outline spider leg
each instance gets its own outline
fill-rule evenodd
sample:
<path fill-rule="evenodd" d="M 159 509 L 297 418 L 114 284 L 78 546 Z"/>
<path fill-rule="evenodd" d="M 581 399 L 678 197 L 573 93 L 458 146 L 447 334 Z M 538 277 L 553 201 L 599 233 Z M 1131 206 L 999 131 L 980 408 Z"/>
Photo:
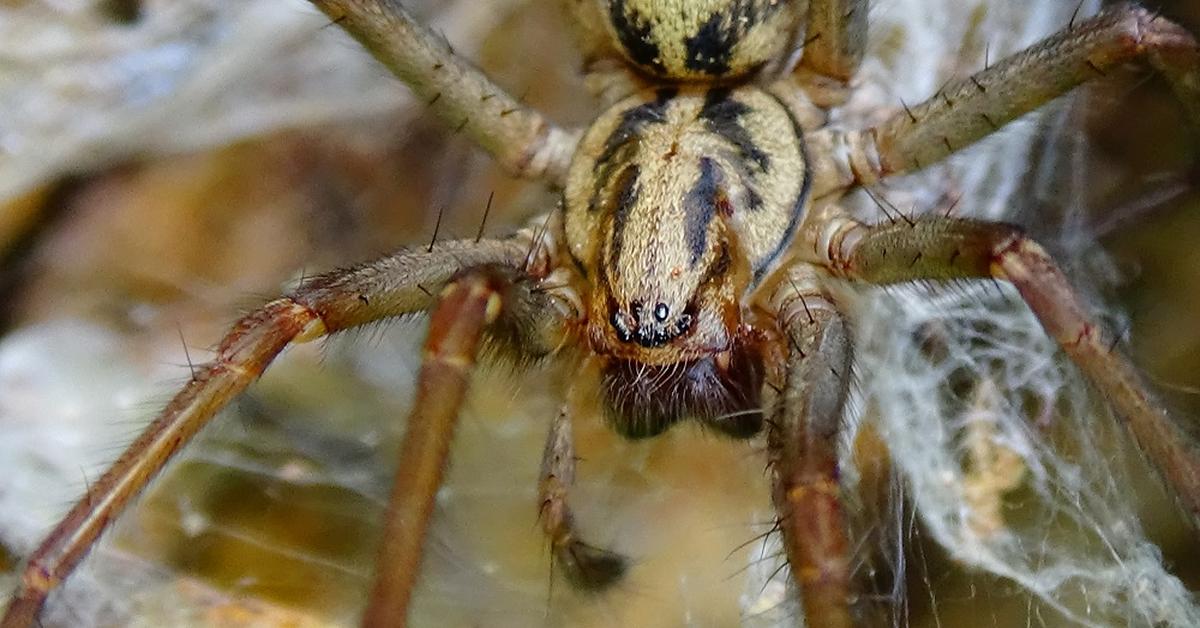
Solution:
<path fill-rule="evenodd" d="M 796 71 L 799 79 L 815 102 L 825 107 L 835 106 L 844 102 L 848 94 L 847 87 L 849 82 L 856 74 L 863 57 L 867 41 L 869 0 L 812 0 L 809 5 L 809 13 L 802 57 Z"/>
<path fill-rule="evenodd" d="M 802 264 L 791 270 L 789 280 L 774 294 L 773 305 L 778 312 L 781 330 L 790 336 L 786 386 L 776 407 L 767 442 L 773 471 L 773 497 L 793 578 L 801 593 L 807 625 L 837 628 L 854 626 L 849 605 L 851 597 L 849 544 L 838 475 L 837 448 L 851 375 L 852 348 L 845 321 L 821 287 L 814 268 Z"/>
<path fill-rule="evenodd" d="M 1134 4 L 1120 4 L 1064 30 L 963 80 L 952 83 L 921 104 L 898 111 L 877 127 L 851 132 L 829 128 L 810 136 L 811 153 L 836 163 L 817 165 L 817 172 L 828 173 L 814 185 L 814 195 L 857 184 L 868 185 L 881 178 L 929 166 L 1000 129 L 1004 125 L 1123 63 L 1142 59 L 1167 78 L 1182 103 L 1187 116 L 1200 130 L 1200 45 L 1193 36 L 1177 24 Z"/>
<path fill-rule="evenodd" d="M 375 586 L 363 620 L 363 626 L 405 626 L 413 588 L 420 570 L 424 542 L 462 404 L 473 368 L 483 332 L 496 330 L 500 342 L 518 339 L 533 341 L 535 357 L 547 354 L 561 346 L 578 314 L 569 301 L 536 286 L 528 273 L 511 266 L 490 264 L 467 269 L 445 286 L 431 315 L 414 404 L 408 419 L 377 562 Z"/>
<path fill-rule="evenodd" d="M 498 262 L 517 269 L 531 262 L 542 269 L 550 263 L 541 247 L 530 247 L 531 238 L 539 242 L 541 224 L 523 229 L 510 240 L 448 241 L 426 249 L 408 250 L 365 265 L 314 277 L 290 295 L 271 302 L 239 320 L 220 343 L 214 360 L 198 371 L 140 435 L 87 491 L 30 556 L 11 602 L 0 622 L 2 628 L 22 628 L 33 624 L 49 593 L 67 577 L 109 524 L 164 466 L 215 414 L 257 378 L 288 344 L 313 340 L 330 333 L 423 309 L 432 301 L 428 291 L 437 290 L 463 266 Z"/>
<path fill-rule="evenodd" d="M 829 269 L 845 277 L 879 285 L 907 281 L 989 277 L 1011 281 L 1043 326 L 1090 381 L 1111 403 L 1144 453 L 1169 484 L 1193 521 L 1200 521 L 1200 449 L 1151 394 L 1130 361 L 1115 350 L 1115 342 L 1091 316 L 1060 269 L 1044 249 L 1013 225 L 942 217 L 923 217 L 912 221 L 868 227 L 847 220 L 826 245 Z"/>
<path fill-rule="evenodd" d="M 451 128 L 460 129 L 495 158 L 502 167 L 518 177 L 547 180 L 560 186 L 580 134 L 557 127 L 537 111 L 523 105 L 469 63 L 456 56 L 449 44 L 412 18 L 397 0 L 309 0 L 348 32 L 430 106 Z"/>
<path fill-rule="evenodd" d="M 625 559 L 619 554 L 588 544 L 579 538 L 574 521 L 574 515 L 568 503 L 568 492 L 575 480 L 576 460 L 571 424 L 570 405 L 568 400 L 563 406 L 552 425 L 546 441 L 539 480 L 540 518 L 543 530 L 550 542 L 553 555 L 571 583 L 584 590 L 599 590 L 612 584 L 622 576 L 626 569 Z"/>

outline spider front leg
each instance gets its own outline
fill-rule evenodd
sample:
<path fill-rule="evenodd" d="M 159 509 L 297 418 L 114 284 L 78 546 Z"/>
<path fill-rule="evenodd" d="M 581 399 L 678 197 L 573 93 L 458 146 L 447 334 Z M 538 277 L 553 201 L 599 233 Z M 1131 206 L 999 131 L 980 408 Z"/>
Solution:
<path fill-rule="evenodd" d="M 254 381 L 289 343 L 309 341 L 327 334 L 427 308 L 432 300 L 430 290 L 436 291 L 462 267 L 484 264 L 503 264 L 517 269 L 529 265 L 541 271 L 551 264 L 544 247 L 531 245 L 541 241 L 543 225 L 538 223 L 505 240 L 445 242 L 426 249 L 404 251 L 381 260 L 309 279 L 291 295 L 276 300 L 239 320 L 220 343 L 214 360 L 200 369 L 145 430 L 86 492 L 29 557 L 20 583 L 0 623 L 1 628 L 20 628 L 33 625 L 47 597 L 71 572 L 107 527 L 177 452 L 223 407 Z"/>
<path fill-rule="evenodd" d="M 571 424 L 570 399 L 563 406 L 551 427 L 545 446 L 539 480 L 540 519 L 543 530 L 551 544 L 553 556 L 571 583 L 584 590 L 600 590 L 617 581 L 625 573 L 626 561 L 621 555 L 589 544 L 580 539 L 574 521 L 574 514 L 568 503 L 568 493 L 575 480 L 576 460 Z"/>
<path fill-rule="evenodd" d="M 448 43 L 412 18 L 397 0 L 309 0 L 362 44 L 366 49 L 431 106 L 450 128 L 461 130 L 494 157 L 501 166 L 516 176 L 533 179 L 542 179 L 561 185 L 579 133 L 564 130 L 546 119 L 541 113 L 523 105 L 477 69 L 455 55 Z"/>
<path fill-rule="evenodd" d="M 869 184 L 881 178 L 929 166 L 996 131 L 1013 120 L 1126 62 L 1143 59 L 1170 82 L 1194 127 L 1200 130 L 1200 43 L 1182 27 L 1137 5 L 1120 4 L 1068 28 L 963 80 L 952 83 L 918 106 L 906 106 L 875 128 L 850 132 L 830 128 L 811 135 L 815 155 L 830 155 L 813 167 L 822 175 L 814 185 L 814 196 L 856 184 Z"/>
<path fill-rule="evenodd" d="M 786 383 L 770 423 L 768 447 L 772 466 L 773 496 L 790 570 L 802 596 L 806 625 L 833 628 L 851 628 L 854 624 L 850 611 L 851 594 L 849 544 L 839 481 L 837 449 L 851 377 L 852 350 L 845 321 L 821 287 L 813 267 L 797 266 L 773 298 L 782 332 L 788 336 L 789 352 Z"/>
<path fill-rule="evenodd" d="M 375 586 L 363 620 L 363 626 L 393 627 L 406 625 L 409 601 L 419 573 L 426 534 L 460 412 L 483 333 L 487 331 L 508 350 L 519 351 L 521 359 L 535 359 L 554 353 L 564 344 L 579 314 L 573 303 L 537 285 L 529 274 L 512 266 L 491 264 L 467 269 L 445 287 L 432 314 L 417 385 L 416 398 L 408 420 L 377 561 Z"/>
<path fill-rule="evenodd" d="M 923 217 L 912 221 L 868 227 L 846 220 L 824 245 L 830 270 L 847 278 L 878 284 L 923 280 L 944 280 L 987 277 L 1011 281 L 1048 333 L 1053 337 L 1089 380 L 1108 399 L 1127 426 L 1138 445 L 1174 491 L 1194 522 L 1200 522 L 1200 449 L 1149 392 L 1133 365 L 1115 349 L 1116 343 L 1091 316 L 1054 260 L 1035 242 L 1025 236 L 1019 228 L 1007 224 L 938 217 Z"/>

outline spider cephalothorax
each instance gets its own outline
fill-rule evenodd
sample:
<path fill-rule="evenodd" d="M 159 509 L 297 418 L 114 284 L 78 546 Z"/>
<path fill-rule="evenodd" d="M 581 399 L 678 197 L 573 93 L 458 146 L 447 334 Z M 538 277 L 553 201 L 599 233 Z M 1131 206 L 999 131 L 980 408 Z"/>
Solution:
<path fill-rule="evenodd" d="M 600 116 L 585 135 L 568 173 L 564 204 L 568 250 L 583 274 L 592 280 L 586 328 L 592 349 L 607 360 L 605 388 L 619 425 L 626 434 L 653 435 L 681 417 L 695 416 L 704 419 L 733 414 L 753 423 L 747 412 L 760 408 L 761 369 L 731 369 L 731 365 L 759 361 L 744 313 L 753 293 L 777 265 L 796 233 L 808 201 L 808 179 L 801 128 L 784 105 L 767 91 L 750 87 L 665 88 L 624 99 Z M 732 431 L 745 436 L 752 432 L 744 426 Z"/>
<path fill-rule="evenodd" d="M 560 128 L 489 81 L 392 0 L 311 0 L 393 70 L 457 130 L 471 137 L 514 174 L 543 180 L 563 190 L 562 208 L 506 238 L 442 242 L 316 277 L 240 320 L 221 343 L 213 362 L 197 372 L 153 423 L 97 482 L 31 556 L 2 628 L 22 628 L 34 623 L 49 591 L 67 576 L 115 515 L 218 409 L 251 383 L 288 344 L 431 308 L 429 332 L 379 556 L 375 588 L 363 622 L 373 626 L 404 625 L 457 416 L 480 343 L 488 333 L 528 360 L 561 359 L 599 374 L 611 423 L 627 437 L 651 436 L 690 416 L 728 434 L 747 438 L 769 425 L 768 450 L 777 526 L 808 625 L 843 628 L 860 620 L 837 456 L 852 375 L 852 342 L 843 306 L 829 286 L 834 279 L 862 284 L 981 279 L 1010 281 L 1044 327 L 1113 406 L 1189 512 L 1200 520 L 1200 451 L 1154 400 L 1117 346 L 1091 317 L 1050 255 L 1015 226 L 932 214 L 864 225 L 838 203 L 852 190 L 932 164 L 1118 64 L 1141 60 L 1167 77 L 1191 119 L 1200 123 L 1200 45 L 1178 25 L 1134 5 L 1123 3 L 941 89 L 922 104 L 897 107 L 875 127 L 852 129 L 825 126 L 825 110 L 843 103 L 863 55 L 868 7 L 865 0 L 741 0 L 563 0 L 575 20 L 586 65 L 608 105 L 584 132 Z M 625 571 L 622 557 L 581 541 L 567 500 L 576 462 L 570 426 L 576 410 L 569 390 L 548 435 L 538 492 L 541 526 L 569 580 L 586 588 L 606 587 Z M 791 59 L 801 37 L 805 43 L 798 65 Z"/>

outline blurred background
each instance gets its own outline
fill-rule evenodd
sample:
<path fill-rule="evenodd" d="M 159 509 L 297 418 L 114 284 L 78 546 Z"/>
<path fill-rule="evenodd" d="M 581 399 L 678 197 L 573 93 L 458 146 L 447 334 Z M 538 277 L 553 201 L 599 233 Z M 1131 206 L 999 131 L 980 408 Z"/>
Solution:
<path fill-rule="evenodd" d="M 428 241 L 443 211 L 439 238 L 474 236 L 489 196 L 495 195 L 486 231 L 497 235 L 557 203 L 553 192 L 509 180 L 466 140 L 454 136 L 302 2 L 251 2 L 236 10 L 220 2 L 132 0 L 0 0 L 0 472 L 0 583 L 7 590 L 21 561 L 54 519 L 176 388 L 239 314 L 311 274 Z M 418 319 L 293 349 L 158 480 L 52 606 L 46 625 L 319 625 L 352 623 L 370 582 L 375 538 L 411 388 L 422 323 Z M 549 558 L 537 532 L 534 490 L 542 440 L 565 376 L 549 366 L 534 374 L 489 367 L 482 372 L 464 417 L 416 611 L 416 625 L 677 626 L 785 625 L 790 617 L 772 548 L 749 542 L 772 526 L 761 453 L 754 443 L 731 443 L 679 431 L 652 443 L 622 444 L 597 420 L 580 423 L 580 519 L 594 540 L 636 557 L 634 574 L 614 592 L 600 596 L 579 595 L 549 576 Z M 1075 164 L 1083 215 L 1030 203 L 1007 215 L 1106 275 L 1089 279 L 1096 299 L 1112 307 L 1124 345 L 1178 416 L 1194 425 L 1200 413 L 1200 147 L 1163 80 L 1134 67 L 1106 77 L 1058 109 L 1057 121 L 1028 131 L 1034 155 L 1086 145 Z M 593 111 L 563 19 L 549 2 L 406 2 L 513 94 L 564 124 L 585 124 Z M 1072 625 L 999 578 L 964 572 L 911 524 L 907 600 L 895 614 L 899 625 Z M 1200 588 L 1199 545 L 1155 480 L 1145 477 L 1128 496 L 1172 570 L 1193 590 Z M 1179 0 L 1162 2 L 1163 12 L 1200 33 L 1200 6 Z M 881 0 L 872 10 L 892 20 L 910 4 Z M 979 60 L 935 60 L 942 71 Z M 904 39 L 904 32 L 873 27 L 873 35 Z"/>

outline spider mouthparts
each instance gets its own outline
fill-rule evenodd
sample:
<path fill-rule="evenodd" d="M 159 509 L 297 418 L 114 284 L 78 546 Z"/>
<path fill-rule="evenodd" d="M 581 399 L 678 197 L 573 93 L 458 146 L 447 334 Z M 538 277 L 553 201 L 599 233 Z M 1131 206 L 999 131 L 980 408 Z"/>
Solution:
<path fill-rule="evenodd" d="M 695 418 L 705 425 L 735 438 L 748 438 L 760 432 L 763 421 L 761 395 L 764 373 L 761 356 L 751 343 L 739 342 L 729 349 L 691 360 L 659 365 L 613 357 L 604 368 L 602 382 L 608 415 L 615 431 L 629 438 L 644 438 L 658 435 L 682 419 Z"/>

